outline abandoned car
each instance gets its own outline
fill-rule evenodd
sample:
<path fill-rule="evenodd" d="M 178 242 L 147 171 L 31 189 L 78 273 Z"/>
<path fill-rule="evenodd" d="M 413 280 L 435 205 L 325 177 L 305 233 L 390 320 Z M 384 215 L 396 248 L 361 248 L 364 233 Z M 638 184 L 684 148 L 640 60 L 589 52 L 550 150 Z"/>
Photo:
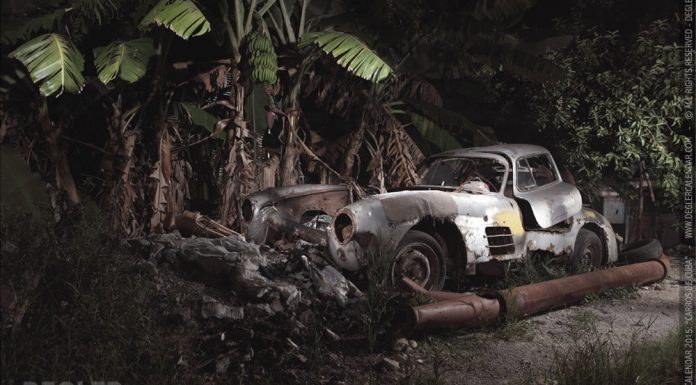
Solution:
<path fill-rule="evenodd" d="M 242 204 L 243 228 L 248 239 L 260 244 L 275 241 L 288 234 L 325 246 L 329 257 L 339 267 L 353 272 L 365 267 L 376 254 L 393 256 L 390 265 L 391 279 L 395 281 L 402 276 L 406 276 L 427 289 L 441 289 L 448 273 L 460 272 L 473 275 L 501 262 L 523 258 L 530 251 L 540 250 L 559 255 L 564 254 L 589 266 L 596 266 L 617 260 L 617 244 L 615 234 L 607 220 L 597 212 L 583 206 L 580 194 L 576 187 L 563 181 L 550 153 L 539 145 L 505 144 L 447 151 L 431 157 L 420 184 L 396 191 L 373 195 L 358 200 L 352 188 L 342 185 L 301 185 L 271 189 L 250 195 Z"/>

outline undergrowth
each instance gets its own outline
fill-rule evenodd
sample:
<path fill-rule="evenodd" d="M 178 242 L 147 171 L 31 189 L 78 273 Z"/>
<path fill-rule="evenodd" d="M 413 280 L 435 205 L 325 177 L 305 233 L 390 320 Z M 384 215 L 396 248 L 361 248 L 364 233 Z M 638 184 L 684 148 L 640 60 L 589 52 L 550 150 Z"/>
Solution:
<path fill-rule="evenodd" d="M 391 259 L 388 252 L 382 248 L 372 247 L 367 254 L 368 266 L 366 269 L 366 281 L 367 285 L 363 302 L 364 307 L 363 314 L 363 321 L 369 349 L 372 353 L 376 349 L 379 337 L 383 335 L 391 326 L 395 313 L 395 307 L 392 302 L 398 297 L 390 280 L 390 273 Z"/>
<path fill-rule="evenodd" d="M 177 382 L 196 383 L 180 364 L 182 344 L 186 342 L 186 331 L 164 330 L 159 323 L 161 319 L 152 302 L 157 293 L 153 283 L 138 273 L 138 264 L 118 251 L 118 242 L 110 236 L 96 210 L 86 210 L 82 219 L 68 228 L 55 229 L 49 216 L 33 215 L 2 207 L 1 235 L 2 257 L 3 324 L 1 360 L 3 384 L 27 381 L 117 381 L 123 383 L 163 384 Z"/>
<path fill-rule="evenodd" d="M 568 333 L 572 345 L 565 351 L 557 350 L 554 355 L 554 360 L 550 373 L 551 380 L 547 379 L 546 384 L 569 385 L 581 385 L 585 384 L 604 385 L 675 385 L 679 383 L 680 363 L 684 331 L 676 328 L 665 336 L 653 338 L 649 330 L 652 324 L 650 321 L 635 329 L 626 344 L 618 343 L 610 333 L 600 333 L 596 327 L 598 320 L 597 314 L 580 310 L 571 315 Z"/>
<path fill-rule="evenodd" d="M 529 253 L 518 263 L 510 264 L 505 272 L 503 279 L 497 281 L 495 285 L 498 289 L 515 287 L 564 277 L 570 274 L 567 259 L 566 257 L 560 257 L 545 253 Z"/>

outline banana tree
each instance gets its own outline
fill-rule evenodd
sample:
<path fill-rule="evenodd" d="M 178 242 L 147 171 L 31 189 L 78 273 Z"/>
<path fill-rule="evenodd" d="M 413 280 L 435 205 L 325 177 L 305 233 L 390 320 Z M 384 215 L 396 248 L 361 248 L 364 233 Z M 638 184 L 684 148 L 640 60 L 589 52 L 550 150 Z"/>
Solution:
<path fill-rule="evenodd" d="M 297 165 L 301 148 L 307 151 L 298 138 L 298 126 L 301 115 L 300 96 L 302 84 L 308 80 L 304 77 L 318 56 L 317 50 L 331 56 L 338 64 L 354 75 L 375 83 L 381 82 L 388 78 L 394 71 L 380 56 L 357 37 L 344 32 L 329 30 L 309 31 L 319 24 L 307 18 L 307 11 L 311 0 L 293 1 L 280 0 L 266 15 L 275 35 L 286 51 L 297 52 L 301 57 L 296 66 L 288 69 L 285 84 L 286 93 L 282 103 L 285 116 L 285 125 L 283 136 L 285 147 L 280 169 L 278 183 L 283 186 L 297 183 L 300 177 Z M 358 135 L 362 131 L 358 129 Z"/>
<path fill-rule="evenodd" d="M 142 122 L 145 118 L 142 114 L 135 119 L 141 109 L 137 101 L 124 109 L 122 95 L 146 75 L 150 58 L 156 54 L 154 41 L 150 37 L 120 38 L 105 46 L 94 47 L 93 54 L 97 78 L 84 75 L 85 59 L 77 46 L 89 48 L 80 29 L 86 26 L 104 31 L 108 35 L 114 35 L 108 27 L 114 23 L 129 26 L 131 18 L 117 7 L 144 12 L 140 2 L 126 0 L 117 2 L 109 0 L 83 1 L 78 0 L 68 8 L 51 11 L 15 29 L 3 33 L 3 44 L 12 46 L 22 42 L 8 56 L 21 62 L 38 88 L 36 100 L 38 128 L 34 134 L 45 149 L 48 160 L 44 177 L 54 193 L 53 201 L 57 214 L 79 206 L 80 201 L 75 182 L 68 165 L 62 140 L 65 118 L 51 119 L 51 116 L 67 116 L 71 114 L 59 106 L 64 97 L 54 98 L 66 94 L 79 94 L 87 84 L 94 89 L 101 89 L 101 99 L 112 100 L 110 138 L 104 151 L 106 164 L 114 164 L 108 158 L 117 155 L 123 159 L 124 168 L 119 170 L 117 181 L 107 183 L 105 194 L 120 212 L 128 212 L 137 194 L 132 191 L 129 173 L 133 163 L 133 141 L 138 134 L 134 120 Z M 194 2 L 186 0 L 162 0 L 146 13 L 140 24 L 144 34 L 152 24 L 161 25 L 185 39 L 203 34 L 210 30 L 210 25 Z M 123 216 L 119 222 L 127 223 L 134 222 Z M 58 108 L 50 115 L 49 110 L 54 103 Z M 154 90 L 148 100 L 154 100 Z M 137 31 L 134 27 L 123 31 Z M 134 231 L 125 231 L 129 236 Z M 165 60 L 159 55 L 159 62 Z"/>
<path fill-rule="evenodd" d="M 299 156 L 302 150 L 309 150 L 299 139 L 299 124 L 301 117 L 300 101 L 302 84 L 307 81 L 307 74 L 321 50 L 334 56 L 339 64 L 358 76 L 374 81 L 381 81 L 391 73 L 391 68 L 361 41 L 354 36 L 334 31 L 309 31 L 317 26 L 315 19 L 318 15 L 310 11 L 310 0 L 233 0 L 229 1 L 219 0 L 216 3 L 232 58 L 237 65 L 239 82 L 234 82 L 229 101 L 234 111 L 227 124 L 228 156 L 222 191 L 221 215 L 223 223 L 232 224 L 237 217 L 239 197 L 257 188 L 296 184 L 300 181 Z M 264 110 L 276 120 L 280 118 L 283 127 L 279 136 L 282 143 L 279 156 L 271 152 L 263 152 L 261 157 L 255 157 L 243 140 L 264 133 L 259 128 L 266 125 L 266 119 L 259 119 L 252 111 L 247 117 L 244 112 L 249 108 Z M 245 99 L 259 100 L 259 86 L 250 93 L 246 91 L 244 78 L 262 86 L 266 94 L 266 106 L 262 107 Z M 275 167 L 279 168 L 276 176 L 259 184 L 254 173 L 247 175 L 248 169 L 259 168 L 257 174 L 274 174 Z M 276 54 L 282 54 L 285 59 L 279 66 Z M 255 133 L 248 128 L 248 117 L 252 122 Z"/>

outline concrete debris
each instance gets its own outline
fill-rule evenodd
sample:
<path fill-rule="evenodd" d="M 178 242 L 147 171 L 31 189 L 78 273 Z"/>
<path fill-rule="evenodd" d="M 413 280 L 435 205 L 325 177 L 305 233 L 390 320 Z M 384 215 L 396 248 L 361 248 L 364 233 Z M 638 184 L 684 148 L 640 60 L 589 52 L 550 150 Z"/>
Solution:
<path fill-rule="evenodd" d="M 380 363 L 383 368 L 391 370 L 398 370 L 400 369 L 400 365 L 398 361 L 386 357 L 382 357 L 382 359 Z"/>
<path fill-rule="evenodd" d="M 228 368 L 229 368 L 231 361 L 230 357 L 227 356 L 217 361 L 216 366 L 216 371 L 218 374 L 222 374 L 226 373 Z"/>
<path fill-rule="evenodd" d="M 319 294 L 325 297 L 334 297 L 343 307 L 350 298 L 354 298 L 362 296 L 362 292 L 349 281 L 337 270 L 333 267 L 328 265 L 319 270 L 304 254 L 301 259 L 310 272 L 310 276 L 318 290 Z"/>
<path fill-rule="evenodd" d="M 320 340 L 322 348 L 324 344 L 341 345 L 360 341 L 362 330 L 362 294 L 356 286 L 323 259 L 323 249 L 306 243 L 284 254 L 270 247 L 251 244 L 238 234 L 219 238 L 182 237 L 178 232 L 128 241 L 128 247 L 143 258 L 133 265 L 136 270 L 156 284 L 158 293 L 168 299 L 158 304 L 167 322 L 189 331 L 201 342 L 197 348 L 200 360 L 195 369 L 208 376 L 228 376 L 260 363 L 268 370 L 270 363 L 281 363 L 289 382 L 296 383 L 304 378 L 303 370 L 317 359 L 328 360 L 327 356 L 317 357 L 311 345 Z M 388 365 L 389 375 L 397 376 L 399 363 L 393 360 Z M 336 356 L 334 367 L 344 368 L 343 357 Z M 256 371 L 253 378 L 258 379 L 265 373 Z M 182 362 L 190 363 L 190 357 L 182 357 Z"/>
<path fill-rule="evenodd" d="M 337 342 L 341 340 L 341 337 L 329 328 L 325 328 L 325 331 L 326 333 L 332 340 Z"/>
<path fill-rule="evenodd" d="M 399 352 L 406 350 L 409 346 L 409 341 L 405 338 L 398 338 L 394 343 L 393 349 L 394 351 Z"/>
<path fill-rule="evenodd" d="M 183 237 L 175 232 L 128 241 L 129 248 L 146 258 L 136 266 L 147 276 L 154 279 L 158 274 L 158 269 L 165 268 L 188 280 L 198 282 L 227 294 L 214 300 L 211 295 L 202 300 L 200 315 L 205 319 L 240 320 L 252 313 L 259 316 L 269 317 L 282 312 L 291 312 L 300 305 L 307 306 L 316 293 L 323 300 L 333 300 L 342 307 L 351 299 L 361 297 L 361 292 L 336 269 L 327 265 L 321 256 L 323 252 L 313 245 L 304 245 L 298 252 L 282 254 L 268 247 L 255 245 L 246 241 L 243 236 L 235 234 L 219 238 Z M 174 320 L 186 322 L 186 317 L 173 314 Z M 301 321 L 305 326 L 314 319 Z"/>
<path fill-rule="evenodd" d="M 244 318 L 244 309 L 241 307 L 233 307 L 223 304 L 211 297 L 205 296 L 203 299 L 201 307 L 201 316 L 205 319 L 215 318 L 218 319 L 222 319 L 239 320 Z"/>

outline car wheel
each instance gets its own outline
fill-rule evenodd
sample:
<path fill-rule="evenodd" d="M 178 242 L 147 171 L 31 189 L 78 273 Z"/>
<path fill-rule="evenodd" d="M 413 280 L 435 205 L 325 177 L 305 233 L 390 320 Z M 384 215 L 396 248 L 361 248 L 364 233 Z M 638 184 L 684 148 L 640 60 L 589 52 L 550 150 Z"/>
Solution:
<path fill-rule="evenodd" d="M 573 270 L 576 272 L 584 272 L 601 266 L 603 261 L 603 245 L 598 235 L 591 230 L 583 229 L 579 230 L 571 257 L 571 261 L 573 264 Z"/>
<path fill-rule="evenodd" d="M 436 239 L 426 233 L 420 231 L 412 230 L 406 234 L 397 247 L 394 260 L 391 265 L 391 279 L 394 284 L 398 284 L 402 276 L 406 276 L 421 286 L 428 290 L 440 290 L 444 285 L 446 271 L 445 270 L 445 254 L 441 246 Z"/>

